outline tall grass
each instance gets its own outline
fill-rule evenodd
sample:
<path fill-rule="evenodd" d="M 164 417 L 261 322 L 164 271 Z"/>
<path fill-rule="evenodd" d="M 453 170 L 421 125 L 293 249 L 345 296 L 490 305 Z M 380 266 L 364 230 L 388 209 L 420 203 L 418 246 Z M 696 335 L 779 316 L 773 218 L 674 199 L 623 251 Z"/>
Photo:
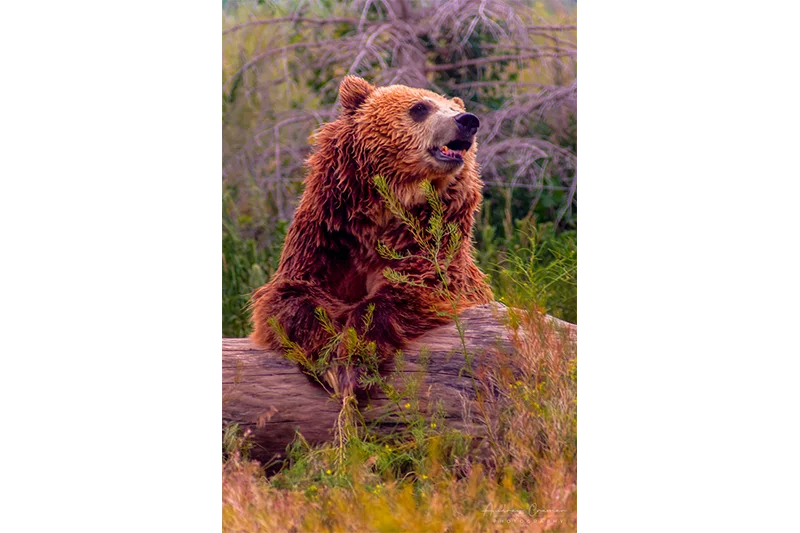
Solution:
<path fill-rule="evenodd" d="M 511 222 L 512 226 L 506 232 L 510 238 L 497 238 L 495 227 L 487 224 L 478 225 L 475 230 L 477 245 L 476 259 L 482 270 L 490 276 L 495 296 L 500 301 L 510 306 L 527 308 L 534 305 L 541 312 L 549 314 L 577 325 L 577 231 L 556 231 L 552 222 L 538 224 L 531 216 Z"/>
<path fill-rule="evenodd" d="M 223 205 L 222 267 L 223 285 L 222 305 L 223 337 L 243 337 L 248 335 L 251 329 L 250 321 L 249 302 L 253 291 L 268 281 L 277 268 L 288 224 L 284 222 L 275 224 L 269 239 L 265 242 L 254 237 L 246 236 L 240 227 L 240 223 Z"/>

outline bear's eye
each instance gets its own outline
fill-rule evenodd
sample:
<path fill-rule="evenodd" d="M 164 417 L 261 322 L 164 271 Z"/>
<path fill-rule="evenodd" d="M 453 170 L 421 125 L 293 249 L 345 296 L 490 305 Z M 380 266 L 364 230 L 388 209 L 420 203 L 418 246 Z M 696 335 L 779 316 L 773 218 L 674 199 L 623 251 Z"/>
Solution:
<path fill-rule="evenodd" d="M 412 107 L 409 112 L 411 117 L 414 121 L 419 122 L 423 121 L 431 111 L 430 105 L 425 102 L 418 102 Z"/>

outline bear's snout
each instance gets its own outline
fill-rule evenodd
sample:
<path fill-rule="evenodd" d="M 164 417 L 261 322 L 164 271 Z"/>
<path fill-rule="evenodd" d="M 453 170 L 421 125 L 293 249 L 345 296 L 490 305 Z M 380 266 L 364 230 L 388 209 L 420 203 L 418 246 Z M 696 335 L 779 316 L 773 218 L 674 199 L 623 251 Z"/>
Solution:
<path fill-rule="evenodd" d="M 440 141 L 429 152 L 437 162 L 448 164 L 446 168 L 450 171 L 464 163 L 464 157 L 467 151 L 473 146 L 476 132 L 480 124 L 479 118 L 470 113 L 461 113 L 456 115 L 446 116 L 440 113 L 439 131 L 436 137 Z M 450 117 L 456 123 L 450 122 Z"/>
<path fill-rule="evenodd" d="M 475 135 L 480 125 L 478 117 L 470 113 L 462 113 L 455 116 L 454 119 L 458 126 L 459 132 L 470 137 Z"/>

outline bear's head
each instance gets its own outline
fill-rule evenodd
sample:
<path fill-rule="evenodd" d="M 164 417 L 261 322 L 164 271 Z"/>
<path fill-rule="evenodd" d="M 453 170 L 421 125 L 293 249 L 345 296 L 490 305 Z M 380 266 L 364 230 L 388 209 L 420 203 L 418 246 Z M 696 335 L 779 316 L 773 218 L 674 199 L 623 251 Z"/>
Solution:
<path fill-rule="evenodd" d="M 475 137 L 481 122 L 476 116 L 466 112 L 463 101 L 457 97 L 448 99 L 430 91 L 398 85 L 376 88 L 361 78 L 346 76 L 340 86 L 340 99 L 342 110 L 339 120 L 348 123 L 354 157 L 359 161 L 360 171 L 384 176 L 392 187 L 409 203 L 424 202 L 424 197 L 418 194 L 421 180 L 429 180 L 441 192 L 461 175 L 478 176 L 475 156 L 477 147 Z"/>

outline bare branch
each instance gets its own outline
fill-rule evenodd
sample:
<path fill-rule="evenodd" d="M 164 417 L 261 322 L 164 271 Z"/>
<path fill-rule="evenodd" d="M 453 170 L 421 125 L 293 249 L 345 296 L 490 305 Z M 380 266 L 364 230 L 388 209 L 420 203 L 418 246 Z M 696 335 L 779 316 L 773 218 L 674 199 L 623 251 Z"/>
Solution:
<path fill-rule="evenodd" d="M 528 26 L 527 29 L 531 31 L 556 31 L 560 32 L 567 31 L 577 31 L 577 25 L 564 25 L 560 26 L 554 25 L 539 25 L 537 26 Z"/>
<path fill-rule="evenodd" d="M 254 57 L 237 70 L 231 77 L 226 87 L 227 90 L 232 80 L 233 80 L 262 60 L 273 55 L 300 48 L 307 48 L 322 47 L 341 42 L 337 39 L 333 39 L 331 40 L 321 41 L 309 43 L 296 43 L 268 50 Z"/>
<path fill-rule="evenodd" d="M 577 54 L 574 52 L 550 53 L 544 52 L 543 53 L 508 55 L 499 56 L 466 60 L 450 64 L 431 65 L 426 67 L 426 72 L 430 72 L 455 69 L 470 66 L 487 64 L 504 61 L 518 61 L 530 59 L 536 59 L 546 57 L 554 58 L 563 57 L 571 57 Z"/>

